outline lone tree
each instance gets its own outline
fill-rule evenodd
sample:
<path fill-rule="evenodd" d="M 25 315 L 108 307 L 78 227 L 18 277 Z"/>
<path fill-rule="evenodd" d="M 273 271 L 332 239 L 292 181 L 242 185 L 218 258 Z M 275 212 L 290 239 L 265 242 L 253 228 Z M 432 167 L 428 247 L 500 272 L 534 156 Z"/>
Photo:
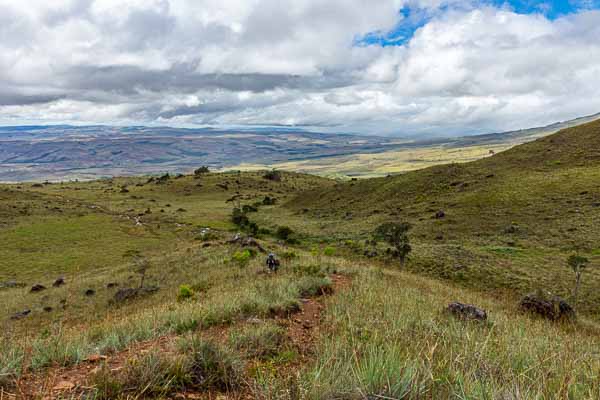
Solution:
<path fill-rule="evenodd" d="M 198 176 L 209 173 L 210 171 L 208 166 L 202 166 L 193 171 L 196 176 Z"/>
<path fill-rule="evenodd" d="M 574 254 L 568 258 L 567 263 L 569 267 L 573 270 L 576 276 L 576 283 L 575 288 L 573 294 L 574 301 L 576 304 L 581 281 L 582 274 L 590 261 L 585 257 Z"/>
<path fill-rule="evenodd" d="M 139 288 L 142 289 L 144 288 L 146 273 L 150 267 L 150 263 L 147 258 L 141 255 L 141 253 L 137 250 L 129 250 L 125 252 L 124 257 L 131 258 L 133 263 L 132 267 L 132 271 L 138 274 L 140 278 L 140 283 Z"/>
<path fill-rule="evenodd" d="M 383 240 L 394 247 L 393 255 L 399 258 L 401 265 L 404 265 L 405 261 L 412 249 L 407 232 L 412 228 L 410 224 L 405 222 L 399 223 L 389 222 L 381 225 L 374 231 L 374 238 L 377 240 Z"/>

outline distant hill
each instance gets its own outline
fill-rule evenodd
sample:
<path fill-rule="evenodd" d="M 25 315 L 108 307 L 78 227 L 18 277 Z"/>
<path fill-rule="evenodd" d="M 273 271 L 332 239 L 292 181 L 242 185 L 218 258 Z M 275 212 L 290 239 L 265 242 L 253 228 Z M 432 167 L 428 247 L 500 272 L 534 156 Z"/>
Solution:
<path fill-rule="evenodd" d="M 413 157 L 414 152 L 435 153 L 433 164 L 455 161 L 467 161 L 487 155 L 488 151 L 500 151 L 554 132 L 559 129 L 600 118 L 598 115 L 527 130 L 457 138 L 414 141 L 382 137 L 311 132 L 295 129 L 216 130 L 212 129 L 179 129 L 166 127 L 46 126 L 0 127 L 0 181 L 10 182 L 44 180 L 93 179 L 99 177 L 165 173 L 186 173 L 201 165 L 207 165 L 215 169 L 240 168 L 244 165 L 251 165 L 253 169 L 274 167 L 326 175 L 368 176 L 421 168 L 432 164 L 425 154 L 424 160 Z M 394 151 L 411 151 L 406 161 L 408 168 L 385 164 L 380 166 L 371 159 L 382 153 L 393 162 L 397 157 Z M 367 159 L 362 165 L 355 165 L 354 160 Z M 456 154 L 455 149 L 468 149 L 462 154 Z M 441 148 L 442 156 L 434 152 Z M 454 153 L 453 157 L 447 157 L 447 153 Z"/>

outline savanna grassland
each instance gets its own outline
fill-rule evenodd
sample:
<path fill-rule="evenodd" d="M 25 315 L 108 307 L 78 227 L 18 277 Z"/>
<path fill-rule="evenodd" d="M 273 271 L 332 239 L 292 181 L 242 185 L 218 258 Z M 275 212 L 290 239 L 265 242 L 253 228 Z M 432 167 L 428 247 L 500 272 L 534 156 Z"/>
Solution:
<path fill-rule="evenodd" d="M 5 185 L 0 188 L 0 317 L 3 329 L 0 344 L 0 391 L 10 398 L 217 398 L 310 399 L 588 399 L 600 398 L 599 255 L 600 251 L 600 123 L 596 122 L 567 130 L 475 162 L 437 166 L 392 177 L 343 182 L 294 173 L 266 174 L 259 172 L 206 173 L 185 176 L 116 178 L 87 182 Z M 519 297 L 537 289 L 549 290 L 570 301 L 575 278 L 565 259 L 574 252 L 589 257 L 576 307 L 578 319 L 568 322 L 550 322 L 521 312 Z M 387 254 L 385 244 L 371 241 L 376 226 L 389 222 L 409 222 L 412 251 L 404 266 Z M 452 300 L 474 304 L 488 311 L 487 322 L 460 320 L 443 311 Z M 265 273 L 265 251 L 277 253 L 282 265 L 276 274 Z M 244 221 L 232 221 L 232 208 L 245 206 Z M 53 282 L 62 276 L 65 282 L 54 287 Z M 46 289 L 31 293 L 37 283 Z"/>

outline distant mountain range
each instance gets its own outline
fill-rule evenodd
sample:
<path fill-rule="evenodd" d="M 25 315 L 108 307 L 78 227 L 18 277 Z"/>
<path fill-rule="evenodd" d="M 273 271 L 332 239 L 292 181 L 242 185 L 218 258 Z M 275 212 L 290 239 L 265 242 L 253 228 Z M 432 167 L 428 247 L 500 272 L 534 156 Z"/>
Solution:
<path fill-rule="evenodd" d="M 400 149 L 434 146 L 463 147 L 504 143 L 517 144 L 527 142 L 567 127 L 574 126 L 600 118 L 600 114 L 533 129 L 447 139 L 423 140 L 405 140 L 383 137 L 311 132 L 300 130 L 283 129 L 231 130 L 199 129 L 186 129 L 162 127 L 67 126 L 32 126 L 0 127 L 0 181 L 10 182 L 45 180 L 92 179 L 106 176 L 189 172 L 200 165 L 206 165 L 215 169 L 233 167 L 246 163 L 265 165 L 294 161 L 358 154 L 380 153 Z"/>

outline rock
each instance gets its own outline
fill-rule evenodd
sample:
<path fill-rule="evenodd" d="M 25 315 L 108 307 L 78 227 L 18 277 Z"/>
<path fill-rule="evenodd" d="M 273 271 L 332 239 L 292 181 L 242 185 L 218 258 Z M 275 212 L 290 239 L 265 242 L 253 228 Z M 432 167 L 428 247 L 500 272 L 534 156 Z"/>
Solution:
<path fill-rule="evenodd" d="M 443 210 L 439 210 L 435 215 L 436 220 L 437 219 L 441 219 L 445 217 L 446 215 L 444 211 Z"/>
<path fill-rule="evenodd" d="M 12 320 L 18 320 L 24 318 L 30 314 L 31 312 L 31 310 L 27 309 L 25 310 L 14 314 L 9 318 Z"/>
<path fill-rule="evenodd" d="M 46 290 L 46 287 L 44 285 L 38 284 L 36 284 L 31 287 L 30 292 L 35 293 L 40 292 L 44 290 Z"/>
<path fill-rule="evenodd" d="M 44 308 L 43 306 L 43 311 L 48 313 L 53 311 L 53 307 L 49 306 L 45 306 Z"/>
<path fill-rule="evenodd" d="M 105 286 L 109 289 L 110 289 L 114 288 L 118 286 L 118 284 L 114 282 L 111 282 L 109 283 Z"/>
<path fill-rule="evenodd" d="M 475 306 L 470 304 L 465 304 L 457 302 L 453 302 L 448 305 L 447 309 L 450 313 L 459 318 L 467 320 L 472 320 L 483 321 L 487 320 L 487 315 L 486 311 Z"/>
<path fill-rule="evenodd" d="M 53 284 L 53 287 L 59 287 L 65 284 L 65 280 L 64 277 L 60 277 L 56 279 Z"/>
<path fill-rule="evenodd" d="M 527 295 L 520 301 L 520 308 L 525 311 L 542 317 L 551 321 L 566 320 L 573 320 L 576 316 L 574 309 L 563 299 L 546 291 L 538 291 Z"/>
<path fill-rule="evenodd" d="M 96 294 L 95 290 L 91 289 L 87 289 L 84 293 L 87 297 L 92 296 Z"/>

